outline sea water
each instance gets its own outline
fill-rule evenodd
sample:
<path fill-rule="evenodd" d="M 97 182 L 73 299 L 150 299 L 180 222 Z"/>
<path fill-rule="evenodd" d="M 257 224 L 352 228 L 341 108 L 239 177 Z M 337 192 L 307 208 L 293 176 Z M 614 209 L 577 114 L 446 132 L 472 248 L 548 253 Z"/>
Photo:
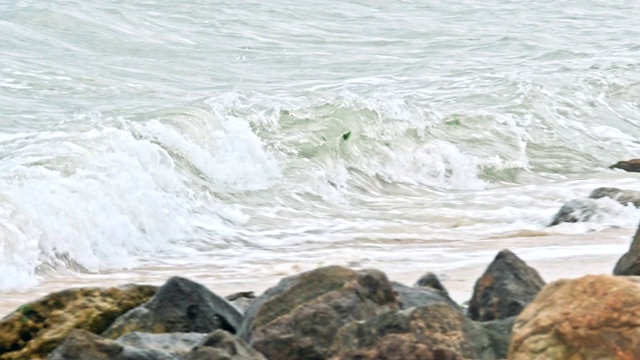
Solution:
<path fill-rule="evenodd" d="M 243 286 L 273 284 L 279 277 L 329 264 L 378 268 L 390 274 L 450 270 L 476 264 L 486 265 L 500 248 L 508 246 L 527 261 L 621 256 L 640 219 L 640 210 L 601 198 L 602 211 L 589 222 L 546 227 L 561 205 L 604 185 L 640 191 L 640 175 L 607 168 L 615 162 L 640 156 L 640 1 L 634 1 L 398 1 L 131 1 L 11 0 L 0 3 L 0 289 L 7 305 L 28 298 L 30 293 L 80 284 L 102 285 L 149 279 L 159 283 L 173 274 L 203 280 L 210 286 L 231 281 Z"/>

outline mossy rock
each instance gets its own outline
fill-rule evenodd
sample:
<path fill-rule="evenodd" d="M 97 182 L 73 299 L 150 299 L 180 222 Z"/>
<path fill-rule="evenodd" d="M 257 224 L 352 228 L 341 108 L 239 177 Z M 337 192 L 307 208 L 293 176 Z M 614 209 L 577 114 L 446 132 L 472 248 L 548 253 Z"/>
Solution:
<path fill-rule="evenodd" d="M 70 289 L 50 294 L 33 302 L 23 305 L 8 315 L 0 321 L 0 360 L 14 360 L 44 358 L 61 343 L 73 329 L 81 329 L 94 333 L 100 333 L 109 327 L 116 318 L 133 308 L 149 300 L 157 290 L 156 286 L 138 285 L 125 285 L 125 286 L 106 288 L 82 288 Z"/>

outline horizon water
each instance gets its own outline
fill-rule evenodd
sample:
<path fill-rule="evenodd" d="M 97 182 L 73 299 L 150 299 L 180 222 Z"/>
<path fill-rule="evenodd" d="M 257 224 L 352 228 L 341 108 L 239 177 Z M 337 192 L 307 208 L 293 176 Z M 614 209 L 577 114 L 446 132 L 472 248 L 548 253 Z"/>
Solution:
<path fill-rule="evenodd" d="M 433 271 L 441 274 L 471 266 L 486 266 L 501 247 L 508 247 L 527 261 L 566 261 L 622 256 L 640 219 L 640 210 L 600 198 L 601 211 L 588 222 L 546 227 L 563 204 L 603 186 L 640 190 L 640 175 L 608 168 L 615 162 L 640 156 L 640 25 L 635 16 L 640 7 L 639 1 L 540 1 L 525 3 L 499 0 L 451 2 L 394 1 L 312 2 L 193 1 L 186 3 L 162 1 L 123 2 L 15 0 L 0 4 L 0 288 L 3 311 L 46 291 L 81 284 L 101 285 L 147 280 L 158 283 L 173 275 L 202 279 L 212 288 L 269 287 L 283 276 L 331 264 L 360 268 L 374 267 L 397 276 Z"/>

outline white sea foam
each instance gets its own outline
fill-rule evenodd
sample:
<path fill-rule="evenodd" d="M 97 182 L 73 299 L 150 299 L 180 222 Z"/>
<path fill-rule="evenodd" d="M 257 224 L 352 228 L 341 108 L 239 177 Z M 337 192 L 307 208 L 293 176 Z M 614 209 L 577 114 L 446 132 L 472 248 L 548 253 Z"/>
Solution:
<path fill-rule="evenodd" d="M 80 7 L 56 0 L 8 2 L 0 6 L 0 240 L 0 289 L 32 284 L 54 272 L 100 272 L 179 264 L 188 275 L 212 270 L 247 277 L 262 269 L 291 269 L 289 262 L 324 263 L 336 252 L 347 262 L 369 259 L 367 264 L 414 268 L 439 259 L 462 265 L 480 253 L 490 258 L 486 247 L 503 233 L 539 233 L 573 239 L 560 252 L 570 255 L 572 246 L 582 246 L 580 237 L 617 228 L 631 233 L 640 217 L 638 209 L 602 199 L 597 215 L 586 222 L 545 228 L 555 212 L 567 201 L 588 195 L 595 187 L 610 186 L 639 190 L 638 175 L 606 168 L 617 161 L 637 157 L 640 151 L 638 45 L 637 4 L 571 3 L 558 6 L 547 3 L 414 1 L 374 3 L 328 2 L 322 8 L 278 2 L 250 3 L 245 1 L 172 4 L 158 2 L 84 1 Z M 408 251 L 397 250 L 408 243 L 415 245 Z"/>
<path fill-rule="evenodd" d="M 260 142 L 246 125 L 225 120 L 217 132 L 204 128 L 197 128 L 190 134 L 156 120 L 139 123 L 106 121 L 97 129 L 78 131 L 69 126 L 59 131 L 42 132 L 32 136 L 14 136 L 0 162 L 2 173 L 0 177 L 0 238 L 2 242 L 0 258 L 5 274 L 14 274 L 3 279 L 0 287 L 11 287 L 29 283 L 23 278 L 33 278 L 37 267 L 46 264 L 53 266 L 78 266 L 89 271 L 132 267 L 151 253 L 171 249 L 174 241 L 185 237 L 192 232 L 191 222 L 194 212 L 204 200 L 214 202 L 213 198 L 202 194 L 193 185 L 195 176 L 183 167 L 194 166 L 217 191 L 234 191 L 264 188 L 278 176 L 277 164 L 262 151 Z M 189 135 L 200 135 L 200 139 L 188 139 Z M 230 209 L 220 213 L 228 218 Z M 135 129 L 135 135 L 127 129 Z"/>

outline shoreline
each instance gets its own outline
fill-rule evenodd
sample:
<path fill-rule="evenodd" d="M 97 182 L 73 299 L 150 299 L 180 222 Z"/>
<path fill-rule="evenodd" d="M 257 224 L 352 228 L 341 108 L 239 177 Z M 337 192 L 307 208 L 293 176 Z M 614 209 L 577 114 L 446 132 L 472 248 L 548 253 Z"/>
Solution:
<path fill-rule="evenodd" d="M 590 274 L 611 274 L 618 259 L 627 251 L 633 235 L 633 229 L 612 228 L 596 232 L 568 235 L 551 234 L 530 236 L 494 237 L 480 243 L 472 243 L 465 254 L 470 258 L 464 263 L 455 263 L 449 266 L 441 263 L 430 266 L 426 261 L 424 265 L 404 267 L 400 264 L 367 264 L 363 267 L 350 267 L 354 269 L 374 268 L 385 272 L 391 281 L 395 281 L 411 286 L 425 273 L 432 272 L 437 275 L 453 300 L 461 305 L 470 299 L 476 280 L 481 276 L 498 252 L 503 249 L 509 249 L 537 270 L 546 283 L 565 278 L 571 279 Z M 38 285 L 33 288 L 20 291 L 1 292 L 3 300 L 0 304 L 0 318 L 5 316 L 22 305 L 54 292 L 70 288 L 87 287 L 107 287 L 133 283 L 137 284 L 162 285 L 170 276 L 181 276 L 203 284 L 212 291 L 223 296 L 238 292 L 253 291 L 257 297 L 269 288 L 276 286 L 282 278 L 313 269 L 315 267 L 304 267 L 299 264 L 291 264 L 288 270 L 271 271 L 251 277 L 245 276 L 226 278 L 215 275 L 215 269 L 183 269 L 178 267 L 156 268 L 145 268 L 98 274 L 60 274 L 45 279 Z M 569 254 L 572 249 L 585 252 L 573 255 Z M 555 251 L 555 256 L 544 256 Z M 348 265 L 336 263 L 338 265 L 349 267 Z"/>

